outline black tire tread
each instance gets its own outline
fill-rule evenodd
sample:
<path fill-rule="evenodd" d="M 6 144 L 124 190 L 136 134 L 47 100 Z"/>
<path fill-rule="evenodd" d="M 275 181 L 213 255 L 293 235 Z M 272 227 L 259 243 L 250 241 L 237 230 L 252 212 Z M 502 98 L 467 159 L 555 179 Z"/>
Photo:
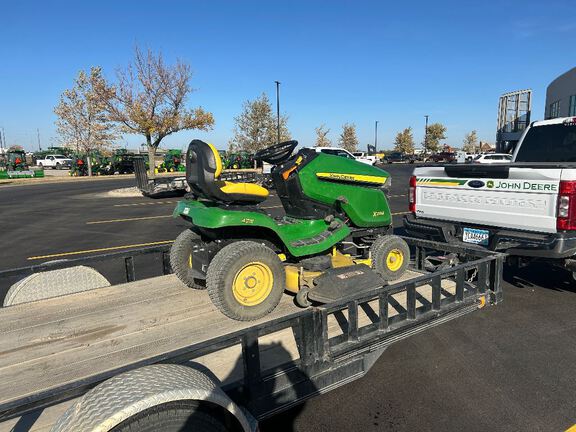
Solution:
<path fill-rule="evenodd" d="M 252 241 L 236 241 L 222 248 L 214 257 L 210 263 L 207 273 L 206 285 L 209 296 L 212 302 L 222 313 L 230 318 L 242 321 L 250 321 L 258 319 L 272 312 L 277 306 L 283 294 L 285 285 L 285 274 L 280 260 L 272 249 L 260 243 Z M 241 258 L 249 256 L 257 256 L 257 254 L 268 254 L 273 260 L 277 260 L 280 271 L 273 271 L 275 281 L 280 283 L 281 289 L 273 289 L 268 298 L 271 301 L 265 301 L 258 305 L 251 307 L 253 311 L 258 311 L 252 315 L 247 315 L 233 309 L 227 303 L 224 297 L 224 289 L 226 275 L 232 264 L 236 262 Z"/>
<path fill-rule="evenodd" d="M 178 279 L 191 288 L 202 290 L 207 288 L 197 282 L 199 281 L 189 276 L 189 268 L 187 263 L 189 252 L 188 252 L 190 244 L 194 241 L 198 241 L 201 239 L 199 235 L 195 233 L 192 230 L 188 229 L 178 235 L 171 247 L 170 252 L 170 264 L 174 273 L 178 278 Z"/>
<path fill-rule="evenodd" d="M 195 407 L 188 402 L 180 403 L 176 402 L 155 406 L 141 412 L 113 428 L 111 432 L 151 432 L 155 431 L 170 432 L 224 432 L 228 430 L 224 424 L 212 413 L 198 406 Z"/>

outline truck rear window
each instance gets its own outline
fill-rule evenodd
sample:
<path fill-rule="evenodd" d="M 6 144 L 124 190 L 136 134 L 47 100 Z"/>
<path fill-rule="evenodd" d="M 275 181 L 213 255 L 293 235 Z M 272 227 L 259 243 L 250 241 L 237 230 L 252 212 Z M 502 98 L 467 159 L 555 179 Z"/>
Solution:
<path fill-rule="evenodd" d="M 576 162 L 576 125 L 571 124 L 557 124 L 533 127 L 527 132 L 515 158 L 515 162 Z"/>

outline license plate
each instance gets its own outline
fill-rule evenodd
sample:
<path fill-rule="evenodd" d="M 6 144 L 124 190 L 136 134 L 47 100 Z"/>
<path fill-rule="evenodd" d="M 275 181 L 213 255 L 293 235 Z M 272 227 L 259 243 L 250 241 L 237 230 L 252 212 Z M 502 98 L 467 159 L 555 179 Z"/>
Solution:
<path fill-rule="evenodd" d="M 468 228 L 464 228 L 463 233 L 463 241 L 469 243 L 477 244 L 485 246 L 489 244 L 489 230 L 484 230 Z"/>

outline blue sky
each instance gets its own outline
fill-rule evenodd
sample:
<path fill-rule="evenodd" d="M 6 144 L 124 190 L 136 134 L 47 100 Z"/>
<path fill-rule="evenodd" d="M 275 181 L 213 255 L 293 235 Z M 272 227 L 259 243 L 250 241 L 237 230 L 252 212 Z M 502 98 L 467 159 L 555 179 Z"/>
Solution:
<path fill-rule="evenodd" d="M 281 81 L 281 111 L 289 115 L 289 127 L 294 138 L 304 145 L 314 144 L 314 128 L 324 122 L 331 131 L 329 137 L 335 142 L 345 121 L 356 124 L 361 146 L 374 141 L 374 121 L 379 120 L 379 147 L 390 148 L 397 131 L 412 125 L 417 143 L 422 141 L 425 114 L 448 127 L 448 143 L 459 147 L 466 132 L 476 128 L 481 139 L 494 142 L 498 98 L 501 93 L 524 88 L 533 88 L 533 119 L 542 118 L 546 86 L 557 76 L 576 65 L 576 5 L 573 1 L 417 1 L 392 2 L 384 1 L 167 1 L 29 2 L 3 2 L 0 24 L 0 127 L 4 127 L 8 144 L 19 144 L 31 149 L 36 146 L 36 131 L 38 127 L 43 147 L 57 143 L 53 110 L 62 91 L 69 86 L 79 70 L 100 64 L 108 77 L 131 60 L 135 44 L 161 51 L 169 62 L 178 57 L 190 64 L 194 72 L 192 83 L 196 90 L 189 99 L 189 106 L 200 105 L 214 113 L 216 124 L 212 132 L 182 132 L 166 139 L 162 147 L 184 148 L 192 137 L 211 140 L 219 148 L 226 148 L 233 129 L 233 117 L 239 114 L 243 102 L 266 91 L 274 101 L 276 80 Z M 143 137 L 126 135 L 120 142 L 136 148 Z"/>

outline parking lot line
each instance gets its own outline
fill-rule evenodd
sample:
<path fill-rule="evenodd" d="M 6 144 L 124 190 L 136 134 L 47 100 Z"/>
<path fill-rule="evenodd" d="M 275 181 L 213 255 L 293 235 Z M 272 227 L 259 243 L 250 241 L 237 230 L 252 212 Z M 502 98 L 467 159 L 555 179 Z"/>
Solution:
<path fill-rule="evenodd" d="M 392 213 L 392 216 L 394 216 L 408 214 L 411 212 L 407 211 L 405 212 L 400 212 Z"/>
<path fill-rule="evenodd" d="M 154 216 L 140 217 L 130 218 L 116 219 L 108 220 L 96 221 L 92 221 L 86 222 L 87 225 L 98 224 L 114 223 L 121 222 L 126 222 L 144 220 L 154 219 L 165 218 L 169 218 L 173 216 L 171 215 L 163 215 L 159 216 Z"/>
<path fill-rule="evenodd" d="M 92 253 L 108 251 L 140 247 L 160 245 L 173 243 L 173 239 L 168 241 L 161 241 L 145 243 L 117 246 L 102 248 L 86 250 L 67 252 L 51 254 L 47 255 L 37 256 L 28 257 L 27 260 L 35 260 L 51 258 L 59 257 Z"/>
<path fill-rule="evenodd" d="M 388 198 L 392 198 L 403 197 L 407 196 L 407 194 L 399 194 L 397 195 L 389 195 Z"/>
<path fill-rule="evenodd" d="M 118 204 L 112 205 L 115 207 L 121 207 L 138 206 L 155 205 L 168 204 L 172 204 L 176 202 L 174 201 L 158 201 L 154 202 L 150 202 L 136 203 L 122 204 Z"/>

